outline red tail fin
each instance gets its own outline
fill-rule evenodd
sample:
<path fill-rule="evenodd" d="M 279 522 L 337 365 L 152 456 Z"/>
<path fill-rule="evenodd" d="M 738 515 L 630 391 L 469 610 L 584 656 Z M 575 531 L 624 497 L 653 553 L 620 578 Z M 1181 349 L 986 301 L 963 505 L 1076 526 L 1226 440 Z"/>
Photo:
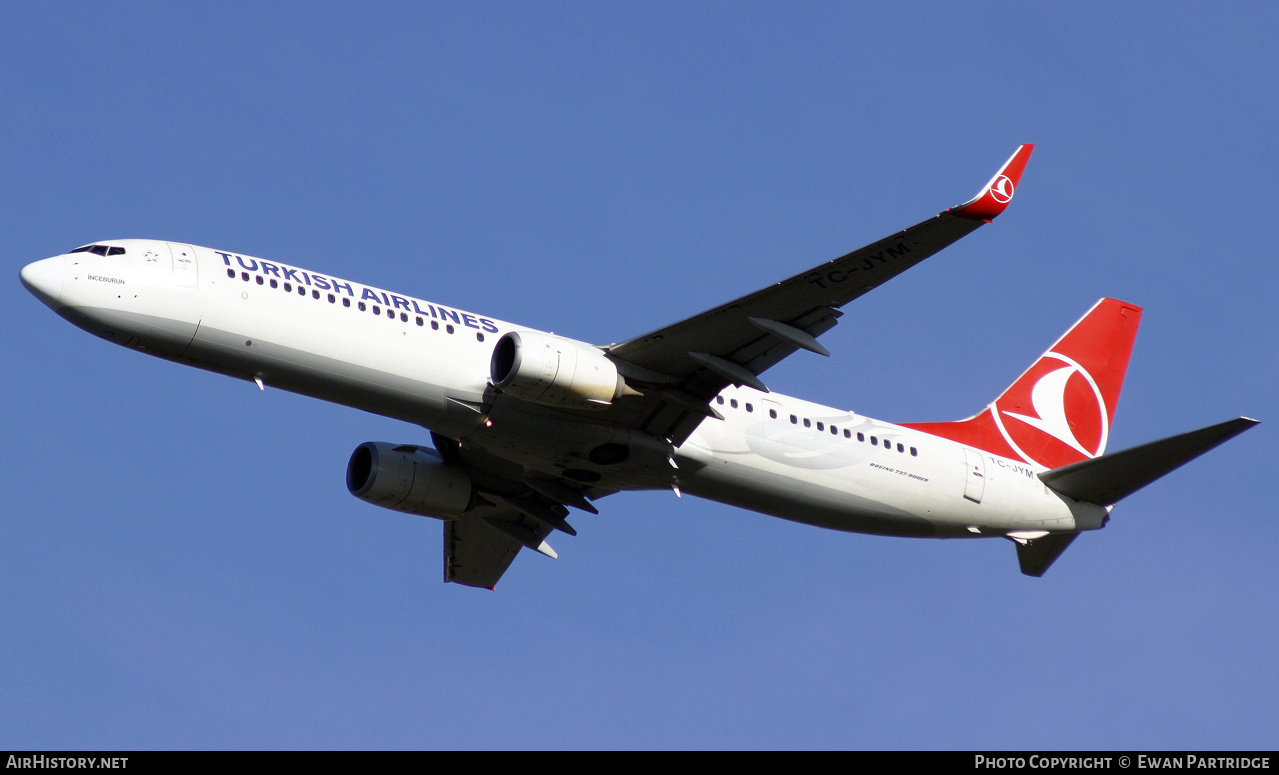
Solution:
<path fill-rule="evenodd" d="M 905 426 L 949 439 L 996 454 L 1051 470 L 1103 454 L 1142 312 L 1140 307 L 1112 299 L 1102 299 L 998 398 L 979 415 L 964 421 L 944 423 L 913 423 Z"/>

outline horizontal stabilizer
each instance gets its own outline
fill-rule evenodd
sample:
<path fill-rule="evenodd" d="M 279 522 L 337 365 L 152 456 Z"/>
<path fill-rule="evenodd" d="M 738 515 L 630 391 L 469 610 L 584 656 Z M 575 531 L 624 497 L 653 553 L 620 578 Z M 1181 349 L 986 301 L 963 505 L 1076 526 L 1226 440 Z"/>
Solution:
<path fill-rule="evenodd" d="M 1021 572 L 1027 576 L 1041 577 L 1054 562 L 1077 537 L 1079 533 L 1054 533 L 1030 540 L 1014 538 Z"/>
<path fill-rule="evenodd" d="M 1103 506 L 1112 504 L 1253 426 L 1259 421 L 1241 417 L 1233 420 L 1051 470 L 1038 475 L 1051 490 L 1068 497 Z"/>

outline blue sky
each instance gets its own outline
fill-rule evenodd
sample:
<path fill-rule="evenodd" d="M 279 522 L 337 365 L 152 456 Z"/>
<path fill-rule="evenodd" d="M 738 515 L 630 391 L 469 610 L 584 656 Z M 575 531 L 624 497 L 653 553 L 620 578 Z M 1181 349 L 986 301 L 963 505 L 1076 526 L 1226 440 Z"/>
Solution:
<path fill-rule="evenodd" d="M 1274 233 L 1279 10 L 1270 4 L 626 4 L 14 3 L 0 15 L 0 217 L 11 281 L 0 285 L 5 440 L 0 456 L 0 748 L 1273 748 L 1279 709 L 1276 612 L 1279 493 L 1271 423 L 1278 421 Z M 799 353 L 767 374 L 772 389 L 896 422 L 957 419 L 977 412 L 1102 295 L 1147 309 L 1110 441 L 1113 450 L 1244 414 L 1269 422 L 1121 503 L 1106 530 L 1081 537 L 1042 580 L 1022 577 L 1007 541 L 919 541 L 827 532 L 665 492 L 611 496 L 556 544 L 560 560 L 522 553 L 495 593 L 442 584 L 440 524 L 366 506 L 344 491 L 346 457 L 363 440 L 426 443 L 424 429 L 162 362 L 94 339 L 57 318 L 19 286 L 20 266 L 84 243 L 118 236 L 169 239 L 261 256 L 590 341 L 619 341 L 766 285 L 968 199 L 1020 142 L 1038 144 L 1016 200 L 1001 220 L 856 302 L 824 341 L 832 359 Z"/>

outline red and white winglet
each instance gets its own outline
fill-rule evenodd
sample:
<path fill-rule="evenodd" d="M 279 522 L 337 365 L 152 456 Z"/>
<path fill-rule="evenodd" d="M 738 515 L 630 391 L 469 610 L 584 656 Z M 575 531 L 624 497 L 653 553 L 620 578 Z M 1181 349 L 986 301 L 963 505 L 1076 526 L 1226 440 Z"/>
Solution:
<path fill-rule="evenodd" d="M 1034 148 L 1034 144 L 1022 144 L 974 199 L 949 210 L 952 214 L 969 219 L 990 222 L 1004 210 L 1012 199 L 1028 160 Z"/>

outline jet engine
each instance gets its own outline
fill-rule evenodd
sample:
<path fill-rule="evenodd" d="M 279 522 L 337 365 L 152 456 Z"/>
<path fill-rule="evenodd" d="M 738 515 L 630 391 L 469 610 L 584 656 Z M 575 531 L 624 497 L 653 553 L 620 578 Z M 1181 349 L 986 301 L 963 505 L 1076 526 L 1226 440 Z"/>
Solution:
<path fill-rule="evenodd" d="M 615 364 L 596 348 L 564 338 L 533 331 L 508 332 L 498 340 L 491 359 L 490 374 L 492 385 L 505 393 L 526 401 L 552 407 L 587 409 L 604 409 L 623 394 L 635 394 L 626 385 Z"/>
<path fill-rule="evenodd" d="M 439 454 L 434 450 L 413 445 L 394 445 L 383 442 L 367 442 L 357 447 L 349 460 L 346 477 L 348 490 L 359 499 L 386 508 L 403 512 L 442 519 L 459 519 L 472 503 L 474 488 L 470 477 L 464 472 L 443 462 Z"/>

